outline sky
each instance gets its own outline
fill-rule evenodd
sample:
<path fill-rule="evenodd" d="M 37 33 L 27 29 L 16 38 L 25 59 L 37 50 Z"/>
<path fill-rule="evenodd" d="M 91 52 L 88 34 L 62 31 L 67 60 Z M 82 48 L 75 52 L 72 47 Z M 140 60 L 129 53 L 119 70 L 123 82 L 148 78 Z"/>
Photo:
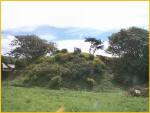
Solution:
<path fill-rule="evenodd" d="M 9 44 L 15 35 L 35 34 L 42 38 L 47 40 L 56 42 L 59 49 L 66 48 L 72 52 L 74 47 L 79 46 L 83 52 L 88 52 L 89 45 L 83 41 L 86 36 L 93 36 L 100 39 L 104 40 L 105 50 L 109 45 L 107 37 L 114 32 L 118 32 L 122 28 L 128 28 L 134 26 L 143 28 L 149 30 L 149 5 L 148 1 L 69 1 L 37 1 L 39 2 L 31 1 L 2 1 L 1 14 L 2 14 L 1 19 L 2 25 L 1 23 L 2 31 L 2 54 L 8 52 L 11 48 Z M 104 50 L 100 50 L 96 53 L 101 54 L 107 56 L 111 56 L 104 52 Z M 68 44 L 69 41 L 69 46 Z"/>

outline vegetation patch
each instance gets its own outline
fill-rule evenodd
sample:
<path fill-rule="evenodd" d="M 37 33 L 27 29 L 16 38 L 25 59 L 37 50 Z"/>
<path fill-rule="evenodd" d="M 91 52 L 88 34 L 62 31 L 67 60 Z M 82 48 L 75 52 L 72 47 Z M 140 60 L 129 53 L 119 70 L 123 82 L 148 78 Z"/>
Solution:
<path fill-rule="evenodd" d="M 126 92 L 121 90 L 119 90 L 111 92 L 96 92 L 78 91 L 71 90 L 65 89 L 55 90 L 51 90 L 43 88 L 35 87 L 28 88 L 22 87 L 7 86 L 3 84 L 2 89 L 2 112 L 56 112 L 60 107 L 64 106 L 65 108 L 64 112 L 148 112 L 149 110 L 149 99 L 144 97 L 125 97 Z"/>

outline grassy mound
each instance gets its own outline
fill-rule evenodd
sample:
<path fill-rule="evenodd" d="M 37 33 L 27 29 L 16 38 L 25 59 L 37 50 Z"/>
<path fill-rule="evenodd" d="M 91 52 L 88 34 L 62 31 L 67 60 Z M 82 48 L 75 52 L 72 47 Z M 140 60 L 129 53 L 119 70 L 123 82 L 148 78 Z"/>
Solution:
<path fill-rule="evenodd" d="M 86 53 L 77 54 L 69 53 L 61 54 L 63 53 L 59 53 L 52 57 L 44 57 L 37 60 L 33 63 L 19 70 L 12 72 L 14 73 L 10 76 L 9 80 L 11 80 L 11 84 L 15 85 L 30 86 L 37 86 L 51 88 L 58 89 L 62 87 L 66 88 L 77 89 L 93 89 L 97 90 L 102 89 L 106 89 L 111 86 L 112 86 L 111 81 L 112 75 L 108 73 L 107 67 L 105 65 L 103 61 L 99 58 Z"/>

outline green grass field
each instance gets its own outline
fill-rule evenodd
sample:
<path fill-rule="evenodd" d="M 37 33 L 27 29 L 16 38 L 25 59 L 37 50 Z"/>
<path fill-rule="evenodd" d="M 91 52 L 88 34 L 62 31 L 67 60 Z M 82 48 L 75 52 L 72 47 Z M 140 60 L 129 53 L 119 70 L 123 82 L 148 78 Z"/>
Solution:
<path fill-rule="evenodd" d="M 149 100 L 148 98 L 140 97 L 126 97 L 124 96 L 126 92 L 125 91 L 109 92 L 92 92 L 82 91 L 62 90 L 53 90 L 36 87 L 28 88 L 22 87 L 8 86 L 8 89 L 6 85 L 2 85 L 2 112 L 53 112 L 58 110 L 61 106 L 65 106 L 65 112 L 148 112 L 149 110 Z"/>

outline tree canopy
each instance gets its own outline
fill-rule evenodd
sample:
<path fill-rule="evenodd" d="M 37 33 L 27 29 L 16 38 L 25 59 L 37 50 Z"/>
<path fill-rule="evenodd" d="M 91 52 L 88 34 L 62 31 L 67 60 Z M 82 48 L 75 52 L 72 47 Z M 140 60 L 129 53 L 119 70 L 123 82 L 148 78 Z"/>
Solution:
<path fill-rule="evenodd" d="M 120 63 L 118 63 L 118 69 L 115 70 L 124 70 L 120 72 L 122 73 L 129 72 L 132 76 L 136 76 L 139 80 L 141 82 L 147 82 L 148 80 L 149 74 L 148 69 L 149 71 L 149 33 L 147 30 L 135 27 L 131 27 L 133 28 L 125 29 L 121 29 L 120 32 L 116 33 L 109 37 L 109 42 L 110 46 L 109 46 L 107 51 L 112 54 L 120 57 Z M 132 78 L 131 75 L 130 78 Z"/>
<path fill-rule="evenodd" d="M 55 43 L 51 42 L 46 42 L 48 41 L 39 38 L 38 36 L 34 35 L 24 35 L 20 36 L 15 36 L 16 39 L 12 41 L 10 45 L 17 47 L 9 53 L 11 55 L 17 57 L 17 58 L 22 57 L 29 59 L 36 59 L 45 55 L 48 53 L 52 53 L 53 54 L 57 49 Z"/>
<path fill-rule="evenodd" d="M 142 57 L 144 52 L 146 52 L 145 49 L 146 46 L 148 46 L 149 40 L 149 32 L 147 30 L 139 28 L 133 27 L 126 30 L 127 29 L 121 29 L 120 32 L 116 33 L 115 33 L 111 36 L 109 38 L 109 43 L 110 45 L 107 51 L 112 54 L 114 55 L 121 56 L 128 55 L 136 57 Z"/>

